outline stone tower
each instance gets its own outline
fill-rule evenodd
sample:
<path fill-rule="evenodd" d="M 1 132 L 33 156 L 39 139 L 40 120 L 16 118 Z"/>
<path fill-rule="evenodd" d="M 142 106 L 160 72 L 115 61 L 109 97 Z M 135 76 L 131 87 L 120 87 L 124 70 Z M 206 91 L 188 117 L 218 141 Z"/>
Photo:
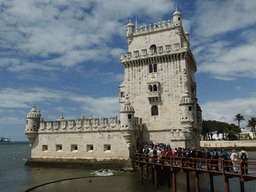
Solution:
<path fill-rule="evenodd" d="M 127 27 L 127 31 L 128 51 L 125 55 L 121 53 L 121 62 L 125 69 L 125 73 L 124 81 L 119 87 L 119 101 L 121 105 L 125 105 L 125 95 L 129 94 L 129 100 L 135 111 L 134 116 L 142 119 L 144 126 L 142 138 L 136 138 L 146 142 L 160 143 L 161 142 L 170 143 L 172 147 L 199 147 L 199 136 L 202 122 L 201 117 L 201 109 L 197 103 L 196 88 L 196 84 L 194 78 L 194 74 L 197 69 L 195 60 L 190 50 L 189 35 L 182 26 L 182 14 L 176 9 L 173 15 L 173 21 L 165 22 L 138 28 L 133 25 L 131 19 Z"/>

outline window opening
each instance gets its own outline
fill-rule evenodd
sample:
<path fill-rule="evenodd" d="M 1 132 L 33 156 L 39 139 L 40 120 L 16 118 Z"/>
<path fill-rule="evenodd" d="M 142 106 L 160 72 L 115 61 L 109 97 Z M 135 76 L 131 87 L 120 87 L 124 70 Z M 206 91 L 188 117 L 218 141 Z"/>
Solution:
<path fill-rule="evenodd" d="M 124 92 L 121 92 L 121 96 L 122 98 L 126 96 L 125 95 Z"/>
<path fill-rule="evenodd" d="M 192 107 L 190 105 L 189 107 L 189 111 L 192 111 Z"/>
<path fill-rule="evenodd" d="M 157 72 L 157 64 L 154 64 L 154 72 Z"/>
<path fill-rule="evenodd" d="M 152 65 L 150 63 L 149 68 L 149 73 L 152 73 L 153 71 Z"/>
<path fill-rule="evenodd" d="M 154 91 L 157 91 L 157 85 L 154 85 L 153 88 Z"/>
<path fill-rule="evenodd" d="M 128 119 L 131 119 L 132 117 L 132 115 L 130 114 L 128 114 Z"/>
<path fill-rule="evenodd" d="M 152 92 L 153 91 L 152 86 L 153 85 L 149 85 L 149 91 Z"/>
<path fill-rule="evenodd" d="M 157 53 L 156 52 L 156 45 L 154 44 L 150 46 L 151 54 Z"/>
<path fill-rule="evenodd" d="M 155 104 L 154 107 L 153 105 L 151 109 L 152 115 L 153 116 L 157 116 L 158 114 L 158 108 Z"/>
<path fill-rule="evenodd" d="M 48 145 L 42 145 L 42 151 L 48 151 Z"/>

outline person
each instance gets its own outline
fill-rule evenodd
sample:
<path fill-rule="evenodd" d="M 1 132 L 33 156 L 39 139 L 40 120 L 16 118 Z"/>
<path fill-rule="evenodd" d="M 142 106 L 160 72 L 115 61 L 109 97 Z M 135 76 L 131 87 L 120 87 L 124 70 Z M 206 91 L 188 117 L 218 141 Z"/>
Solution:
<path fill-rule="evenodd" d="M 225 172 L 228 172 L 229 170 L 229 166 L 228 168 L 229 163 L 228 160 L 229 160 L 227 152 L 223 149 L 221 151 L 220 159 L 224 160 L 225 170 Z"/>
<path fill-rule="evenodd" d="M 219 157 L 219 155 L 217 151 L 216 150 L 215 148 L 212 152 L 211 157 L 212 155 L 212 159 L 216 159 L 212 161 L 213 162 L 211 163 L 216 165 L 215 168 L 216 171 L 219 171 L 218 162 L 218 160 L 217 160 Z"/>
<path fill-rule="evenodd" d="M 239 154 L 239 159 L 241 159 L 242 168 L 241 172 L 242 170 L 242 174 L 244 174 L 244 170 L 245 170 L 245 174 L 249 175 L 248 174 L 248 168 L 247 170 L 248 166 L 248 162 L 247 161 L 249 157 L 247 152 L 246 152 L 244 148 L 242 148 L 241 152 Z"/>
<path fill-rule="evenodd" d="M 235 150 L 234 148 L 232 151 L 231 158 L 233 166 L 233 169 L 234 173 L 238 173 L 239 168 L 238 167 L 238 163 L 235 161 L 238 161 L 238 155 Z"/>
<path fill-rule="evenodd" d="M 202 154 L 201 148 L 197 148 L 199 149 L 195 152 L 195 157 L 198 158 L 202 158 L 203 156 L 203 152 Z M 203 159 L 198 159 L 198 161 L 197 168 L 202 169 L 202 164 L 201 166 L 202 160 Z"/>

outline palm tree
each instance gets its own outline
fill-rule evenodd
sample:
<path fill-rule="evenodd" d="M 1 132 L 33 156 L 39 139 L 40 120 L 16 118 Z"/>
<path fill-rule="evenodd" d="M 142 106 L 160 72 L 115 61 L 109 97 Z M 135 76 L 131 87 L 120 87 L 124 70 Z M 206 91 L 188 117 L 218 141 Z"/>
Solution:
<path fill-rule="evenodd" d="M 248 125 L 247 126 L 251 127 L 251 129 L 253 133 L 253 137 L 255 137 L 255 133 L 256 121 L 256 117 L 252 117 L 249 121 L 248 119 Z"/>
<path fill-rule="evenodd" d="M 243 114 L 242 116 L 239 112 L 239 114 L 235 115 L 234 121 L 238 121 L 238 125 L 240 129 L 240 121 L 245 120 Z M 239 134 L 239 141 L 240 139 L 240 132 Z"/>

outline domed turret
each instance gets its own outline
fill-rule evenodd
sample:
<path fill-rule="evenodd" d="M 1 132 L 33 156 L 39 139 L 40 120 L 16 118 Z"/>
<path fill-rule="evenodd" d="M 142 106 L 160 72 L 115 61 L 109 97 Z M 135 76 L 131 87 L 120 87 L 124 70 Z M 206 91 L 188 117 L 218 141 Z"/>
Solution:
<path fill-rule="evenodd" d="M 135 113 L 134 109 L 129 100 L 129 98 L 127 94 L 125 98 L 126 99 L 123 106 L 121 107 L 120 116 L 121 124 L 121 128 L 128 129 L 133 129 L 134 123 L 134 113 Z"/>
<path fill-rule="evenodd" d="M 29 139 L 30 144 L 33 144 L 37 134 L 37 132 L 40 126 L 40 116 L 41 118 L 40 109 L 38 113 L 36 109 L 35 102 L 33 106 L 33 107 L 29 113 L 27 114 L 27 118 L 25 134 L 26 134 L 28 139 Z"/>
<path fill-rule="evenodd" d="M 173 15 L 172 18 L 173 16 L 173 24 L 176 26 L 182 26 L 182 14 L 178 11 L 177 7 L 176 10 Z"/>
<path fill-rule="evenodd" d="M 184 121 L 191 121 L 193 118 L 193 104 L 192 100 L 188 94 L 188 92 L 184 92 L 186 93 L 182 96 L 181 101 L 181 103 L 179 104 L 181 108 L 181 120 Z"/>
<path fill-rule="evenodd" d="M 130 45 L 133 39 L 134 28 L 135 28 L 130 18 L 130 21 L 127 26 L 127 28 L 126 26 L 127 32 L 126 37 L 128 41 L 128 45 Z"/>
<path fill-rule="evenodd" d="M 59 121 L 61 121 L 65 120 L 62 112 L 61 115 L 59 119 Z"/>

